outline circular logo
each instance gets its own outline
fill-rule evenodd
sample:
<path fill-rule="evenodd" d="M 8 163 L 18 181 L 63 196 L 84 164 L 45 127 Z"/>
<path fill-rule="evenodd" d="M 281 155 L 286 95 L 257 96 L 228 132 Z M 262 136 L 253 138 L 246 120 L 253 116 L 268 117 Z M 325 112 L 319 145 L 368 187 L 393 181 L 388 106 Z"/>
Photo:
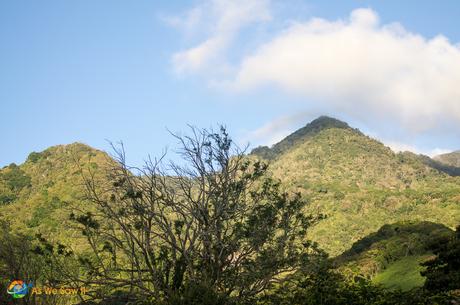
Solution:
<path fill-rule="evenodd" d="M 22 298 L 27 294 L 28 290 L 28 285 L 24 282 L 21 280 L 15 280 L 11 282 L 7 289 L 7 293 L 13 296 L 13 298 Z"/>

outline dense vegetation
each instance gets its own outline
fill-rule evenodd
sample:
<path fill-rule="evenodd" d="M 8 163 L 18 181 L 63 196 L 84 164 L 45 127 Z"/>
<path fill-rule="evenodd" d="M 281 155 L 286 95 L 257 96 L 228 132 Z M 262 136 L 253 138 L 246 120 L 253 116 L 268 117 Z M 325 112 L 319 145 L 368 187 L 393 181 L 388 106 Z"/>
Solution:
<path fill-rule="evenodd" d="M 111 161 L 105 153 L 79 143 L 68 145 L 63 145 L 52 147 L 40 153 L 31 153 L 25 163 L 19 166 L 10 165 L 0 170 L 0 198 L 11 197 L 11 201 L 0 209 L 0 218 L 8 221 L 14 231 L 32 236 L 39 232 L 45 235 L 52 235 L 55 240 L 62 240 L 73 238 L 73 231 L 67 229 L 70 225 L 68 218 L 70 211 L 79 206 L 87 204 L 83 199 L 84 195 L 84 187 L 77 164 L 79 163 L 86 167 L 95 169 L 102 168 Z"/>
<path fill-rule="evenodd" d="M 310 201 L 307 212 L 319 212 L 327 215 L 327 219 L 321 222 L 310 231 L 311 238 L 316 241 L 331 255 L 337 255 L 350 248 L 353 243 L 373 232 L 390 221 L 395 222 L 409 220 L 426 220 L 447 225 L 453 229 L 460 221 L 460 177 L 453 177 L 426 164 L 423 157 L 408 152 L 402 153 L 395 153 L 381 143 L 336 120 L 325 117 L 321 117 L 292 135 L 288 141 L 281 141 L 283 149 L 273 150 L 275 157 L 271 159 L 271 168 L 274 176 L 279 179 L 287 190 L 300 193 Z M 255 150 L 253 156 L 264 157 Z"/>
<path fill-rule="evenodd" d="M 130 168 L 124 161 L 123 151 L 115 151 L 115 160 L 106 154 L 79 143 L 53 147 L 38 153 L 31 153 L 24 164 L 7 166 L 0 170 L 0 219 L 2 224 L 0 262 L 3 289 L 8 279 L 19 278 L 52 285 L 88 285 L 92 291 L 84 298 L 56 297 L 22 299 L 27 304 L 76 304 L 82 302 L 108 304 L 449 304 L 459 288 L 458 239 L 452 230 L 460 223 L 460 179 L 447 170 L 434 166 L 433 160 L 407 152 L 396 154 L 382 144 L 337 120 L 321 117 L 273 147 L 258 148 L 249 157 L 235 149 L 225 130 L 217 132 L 197 131 L 190 137 L 179 138 L 183 145 L 181 166 L 161 165 L 152 160 L 142 169 Z M 1 305 L 9 301 L 4 294 L 0 299 Z M 205 202 L 209 204 L 206 209 L 196 203 Z"/>
<path fill-rule="evenodd" d="M 427 277 L 425 286 L 428 290 L 438 292 L 457 289 L 460 287 L 460 226 L 458 226 L 455 235 L 440 240 L 438 239 L 434 239 L 431 244 L 430 249 L 436 254 L 436 258 L 423 263 L 423 266 L 428 267 L 421 273 Z"/>
<path fill-rule="evenodd" d="M 322 253 L 306 239 L 307 230 L 318 217 L 307 215 L 301 212 L 306 203 L 298 194 L 289 194 L 280 191 L 279 184 L 266 175 L 267 167 L 264 163 L 249 161 L 233 144 L 223 128 L 219 133 L 195 130 L 191 137 L 179 138 L 182 144 L 181 151 L 185 164 L 170 164 L 166 167 L 161 161 L 151 160 L 135 175 L 125 162 L 124 151 L 117 151 L 117 163 L 109 170 L 105 179 L 96 179 L 91 169 L 82 172 L 86 187 L 86 195 L 95 207 L 95 212 L 83 211 L 70 215 L 79 224 L 90 250 L 77 258 L 85 265 L 85 270 L 68 277 L 69 281 L 92 287 L 96 291 L 128 293 L 152 302 L 169 304 L 188 302 L 188 294 L 197 289 L 206 291 L 225 302 L 245 303 L 272 287 L 274 283 L 282 283 L 303 270 Z M 67 268 L 45 242 L 40 252 L 50 255 L 56 268 Z M 63 249 L 62 254 L 69 258 L 69 252 Z"/>
<path fill-rule="evenodd" d="M 19 195 L 24 188 L 30 187 L 31 183 L 31 180 L 29 176 L 25 174 L 23 170 L 15 164 L 13 163 L 8 166 L 9 167 L 4 168 L 0 174 L 0 205 L 3 205 L 11 203 L 16 200 Z"/>
<path fill-rule="evenodd" d="M 385 225 L 375 232 L 354 243 L 352 247 L 333 260 L 343 275 L 350 279 L 358 277 L 370 280 L 377 284 L 381 284 L 389 288 L 399 288 L 403 290 L 409 290 L 415 287 L 423 286 L 425 280 L 420 273 L 423 269 L 421 264 L 433 257 L 433 253 L 432 244 L 449 238 L 453 235 L 453 231 L 443 225 L 424 221 L 422 222 L 410 222 L 396 223 L 389 225 Z"/>

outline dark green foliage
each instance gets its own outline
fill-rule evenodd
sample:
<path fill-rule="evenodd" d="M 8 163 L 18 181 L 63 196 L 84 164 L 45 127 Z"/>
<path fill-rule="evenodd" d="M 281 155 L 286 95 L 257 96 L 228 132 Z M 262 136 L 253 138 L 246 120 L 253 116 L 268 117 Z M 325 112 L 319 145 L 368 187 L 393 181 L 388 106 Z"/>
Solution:
<path fill-rule="evenodd" d="M 254 148 L 251 152 L 251 154 L 256 155 L 264 159 L 269 160 L 274 159 L 276 155 L 269 147 L 265 146 L 261 146 Z"/>
<path fill-rule="evenodd" d="M 431 305 L 438 304 L 438 305 L 457 304 L 451 301 L 457 298 L 453 295 L 445 294 L 430 294 L 423 290 L 417 289 L 407 292 L 395 291 L 391 291 L 379 286 L 374 285 L 370 282 L 362 278 L 357 278 L 353 281 L 347 280 L 333 269 L 325 261 L 314 273 L 301 275 L 295 280 L 282 285 L 271 293 L 267 293 L 259 298 L 258 305 Z"/>
<path fill-rule="evenodd" d="M 96 220 L 95 219 L 91 212 L 88 212 L 84 215 L 77 216 L 76 219 L 75 217 L 76 222 L 80 223 L 85 229 L 86 230 L 91 230 L 91 229 L 95 230 L 99 229 L 100 225 L 98 221 Z M 72 215 L 71 213 L 71 217 L 72 219 Z"/>
<path fill-rule="evenodd" d="M 26 187 L 30 187 L 31 183 L 31 179 L 20 167 L 13 163 L 0 171 L 0 205 L 5 205 L 13 203 L 18 197 L 22 189 Z"/>
<path fill-rule="evenodd" d="M 49 151 L 46 151 L 42 152 L 34 152 L 30 153 L 27 159 L 27 161 L 32 163 L 36 163 L 41 159 L 48 157 L 50 154 L 50 152 Z"/>
<path fill-rule="evenodd" d="M 10 295 L 6 294 L 6 286 L 13 280 L 21 279 L 27 283 L 48 280 L 49 271 L 51 266 L 47 264 L 44 258 L 33 251 L 34 246 L 33 242 L 33 238 L 25 235 L 13 233 L 6 222 L 0 221 L 0 295 L 0 304 L 11 304 L 12 299 Z M 32 304 L 30 295 L 27 295 L 21 304 Z"/>
<path fill-rule="evenodd" d="M 30 153 L 27 159 L 27 161 L 29 161 L 33 163 L 35 163 L 41 158 L 41 154 L 36 152 L 31 152 L 33 153 Z"/>
<path fill-rule="evenodd" d="M 6 184 L 10 189 L 12 191 L 16 193 L 20 192 L 24 187 L 26 187 L 30 186 L 31 182 L 31 178 L 27 175 L 25 174 L 23 170 L 20 169 L 20 167 L 13 163 L 8 166 L 7 170 L 4 170 L 2 174 L 1 172 L 0 179 L 4 180 Z"/>
<path fill-rule="evenodd" d="M 181 289 L 180 293 L 177 293 L 171 296 L 170 300 L 166 303 L 169 305 L 233 305 L 231 304 L 238 305 L 235 303 L 233 303 L 229 297 L 225 295 L 217 293 L 215 290 L 202 284 L 189 283 Z"/>
<path fill-rule="evenodd" d="M 8 204 L 16 200 L 17 196 L 13 194 L 0 194 L 0 205 L 7 204 Z"/>
<path fill-rule="evenodd" d="M 452 237 L 448 237 L 441 240 L 434 240 L 431 246 L 432 250 L 436 255 L 436 258 L 423 264 L 427 269 L 422 273 L 427 279 L 424 286 L 428 291 L 439 292 L 460 289 L 460 226 L 458 226 L 456 232 Z"/>
<path fill-rule="evenodd" d="M 27 162 L 36 163 L 51 156 L 52 154 L 50 150 L 49 149 L 41 152 L 34 152 L 30 153 L 27 159 Z M 73 143 L 72 145 L 74 145 Z"/>

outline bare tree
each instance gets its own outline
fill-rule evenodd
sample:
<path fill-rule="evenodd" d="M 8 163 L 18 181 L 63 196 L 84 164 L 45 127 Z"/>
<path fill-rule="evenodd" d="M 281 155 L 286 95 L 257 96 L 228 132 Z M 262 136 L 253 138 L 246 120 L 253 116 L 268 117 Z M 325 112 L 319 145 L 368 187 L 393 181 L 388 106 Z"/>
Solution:
<path fill-rule="evenodd" d="M 142 168 L 132 168 L 127 165 L 123 146 L 115 149 L 115 164 L 105 179 L 96 178 L 94 172 L 82 169 L 89 200 L 95 204 L 96 210 L 72 216 L 80 225 L 91 249 L 91 254 L 79 259 L 84 266 L 85 276 L 74 279 L 106 289 L 123 291 L 128 295 L 157 300 L 167 300 L 182 293 L 190 285 L 200 285 L 219 295 L 240 300 L 249 298 L 269 288 L 273 283 L 287 280 L 298 271 L 306 266 L 316 251 L 316 246 L 306 240 L 307 229 L 318 217 L 307 216 L 304 212 L 305 201 L 297 194 L 290 195 L 280 190 L 280 185 L 267 174 L 267 165 L 251 158 L 234 145 L 223 127 L 217 132 L 193 128 L 190 136 L 175 136 L 181 147 L 179 153 L 184 162 L 165 165 L 163 158 L 156 160 L 149 159 Z"/>

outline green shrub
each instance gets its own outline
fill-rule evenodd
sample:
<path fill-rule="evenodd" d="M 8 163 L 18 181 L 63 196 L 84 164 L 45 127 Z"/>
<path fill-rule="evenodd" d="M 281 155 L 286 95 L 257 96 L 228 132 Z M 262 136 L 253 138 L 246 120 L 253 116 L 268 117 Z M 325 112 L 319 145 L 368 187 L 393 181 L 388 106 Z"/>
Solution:
<path fill-rule="evenodd" d="M 27 159 L 27 161 L 34 163 L 36 163 L 42 156 L 42 154 L 37 152 L 33 152 L 31 153 L 30 153 Z"/>
<path fill-rule="evenodd" d="M 16 199 L 16 196 L 12 194 L 0 194 L 0 205 L 4 205 L 8 204 L 12 202 Z"/>
<path fill-rule="evenodd" d="M 185 287 L 184 286 L 183 292 L 179 293 L 176 295 L 172 296 L 167 305 L 226 305 L 231 304 L 231 300 L 227 297 L 223 295 L 217 294 L 213 289 L 201 284 L 197 284 L 191 283 Z"/>
<path fill-rule="evenodd" d="M 31 184 L 31 178 L 22 170 L 15 164 L 13 163 L 8 166 L 7 170 L 2 173 L 0 177 L 0 178 L 5 181 L 6 185 L 10 188 L 11 191 L 17 192 L 21 191 L 24 187 L 29 187 Z"/>

